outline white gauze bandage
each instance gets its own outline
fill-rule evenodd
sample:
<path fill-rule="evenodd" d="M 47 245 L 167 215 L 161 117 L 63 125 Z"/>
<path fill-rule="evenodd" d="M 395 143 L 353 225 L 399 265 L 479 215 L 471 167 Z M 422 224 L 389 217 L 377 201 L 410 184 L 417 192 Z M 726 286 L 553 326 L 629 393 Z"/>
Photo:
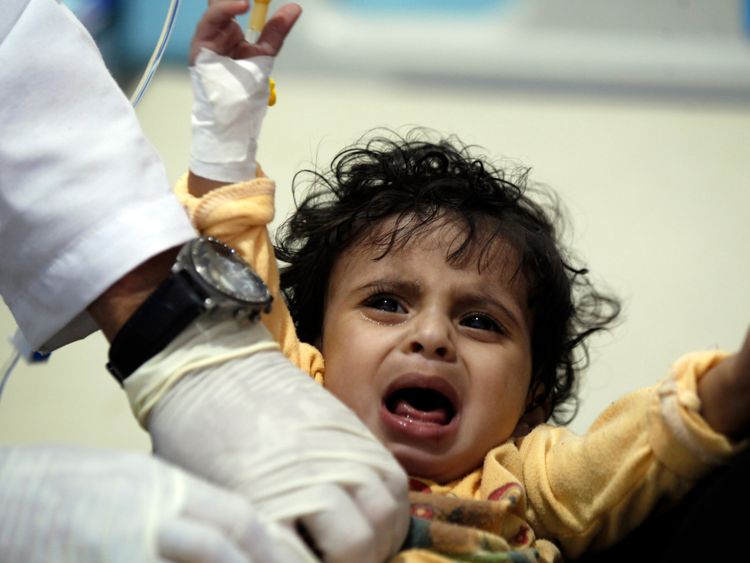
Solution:
<path fill-rule="evenodd" d="M 192 137 L 190 170 L 197 175 L 213 180 L 233 183 L 255 178 L 257 141 L 267 109 L 270 92 L 269 79 L 274 60 L 271 56 L 260 56 L 238 60 L 219 55 L 203 47 L 199 53 L 194 64 L 190 69 L 194 98 L 192 114 Z"/>

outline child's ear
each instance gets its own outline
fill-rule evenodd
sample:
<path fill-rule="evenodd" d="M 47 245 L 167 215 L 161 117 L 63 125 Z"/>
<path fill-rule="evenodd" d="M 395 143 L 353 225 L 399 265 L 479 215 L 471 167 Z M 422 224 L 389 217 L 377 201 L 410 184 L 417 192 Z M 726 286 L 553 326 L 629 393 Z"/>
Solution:
<path fill-rule="evenodd" d="M 545 414 L 545 409 L 541 406 L 531 407 L 520 417 L 520 418 L 512 434 L 512 438 L 519 438 L 524 436 L 531 432 L 534 427 L 545 422 L 546 418 Z"/>

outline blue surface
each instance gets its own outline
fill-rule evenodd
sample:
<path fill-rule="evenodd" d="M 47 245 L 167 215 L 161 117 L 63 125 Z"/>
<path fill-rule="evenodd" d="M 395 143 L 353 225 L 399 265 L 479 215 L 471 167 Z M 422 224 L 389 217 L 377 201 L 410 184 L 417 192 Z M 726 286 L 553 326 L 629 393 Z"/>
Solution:
<path fill-rule="evenodd" d="M 124 0 L 119 3 L 118 34 L 123 57 L 132 65 L 138 66 L 145 65 L 159 36 L 170 0 Z M 518 4 L 518 0 L 329 0 L 331 4 L 354 13 L 390 12 L 397 16 L 399 12 L 411 17 L 418 11 L 434 15 L 459 13 L 472 16 Z M 187 60 L 189 46 L 195 27 L 205 8 L 206 0 L 182 0 L 173 34 L 164 56 L 165 61 L 172 61 L 182 64 Z M 245 18 L 238 18 L 244 24 Z"/>
<path fill-rule="evenodd" d="M 85 18 L 90 19 L 89 24 L 95 32 L 103 17 L 110 18 L 114 14 L 115 20 L 107 32 L 115 37 L 105 37 L 108 43 L 105 55 L 116 67 L 122 65 L 131 69 L 142 69 L 146 64 L 158 39 L 169 5 L 169 0 L 64 0 L 64 2 L 74 8 Z M 411 17 L 420 12 L 426 15 L 454 17 L 460 15 L 479 17 L 489 12 L 496 12 L 518 6 L 519 0 L 328 0 L 334 6 L 353 14 L 386 13 Z M 172 37 L 167 47 L 164 57 L 165 62 L 186 63 L 190 41 L 196 25 L 206 6 L 205 0 L 182 0 Z M 740 0 L 738 5 L 745 37 L 750 38 L 750 0 Z M 316 0 L 321 3 L 327 0 Z"/>
<path fill-rule="evenodd" d="M 148 61 L 160 35 L 170 2 L 166 0 L 127 0 L 121 4 L 118 25 L 119 43 L 123 56 L 130 65 L 144 66 Z M 206 7 L 205 0 L 183 0 L 178 11 L 173 34 L 164 54 L 165 60 L 171 60 L 187 64 L 189 45 L 196 25 Z"/>
<path fill-rule="evenodd" d="M 95 36 L 102 32 L 113 22 L 115 14 L 116 4 L 116 0 L 64 0 L 63 2 L 84 24 L 91 34 Z"/>

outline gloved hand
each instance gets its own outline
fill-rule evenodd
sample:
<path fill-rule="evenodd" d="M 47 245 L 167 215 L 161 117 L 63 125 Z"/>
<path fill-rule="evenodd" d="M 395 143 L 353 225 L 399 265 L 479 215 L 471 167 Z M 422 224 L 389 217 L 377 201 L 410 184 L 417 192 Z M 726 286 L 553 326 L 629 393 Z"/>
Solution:
<path fill-rule="evenodd" d="M 0 560 L 4 563 L 40 563 L 163 562 L 167 561 L 224 563 L 301 561 L 291 550 L 289 533 L 263 519 L 240 497 L 200 480 L 145 454 L 55 446 L 43 447 L 0 447 Z"/>
<path fill-rule="evenodd" d="M 191 371 L 168 388 L 149 413 L 147 425 L 157 454 L 212 481 L 242 494 L 260 513 L 292 528 L 302 523 L 327 563 L 377 563 L 399 550 L 408 526 L 407 477 L 396 461 L 349 409 L 289 362 L 278 350 L 267 350 Z M 216 345 L 235 355 L 250 342 L 274 344 L 262 324 L 256 323 L 253 328 L 239 327 L 234 320 L 218 325 L 195 323 L 125 382 L 133 403 L 140 381 L 151 387 L 160 374 L 180 372 L 166 366 L 204 365 L 221 354 Z M 145 390 L 144 397 L 153 397 L 153 392 Z"/>

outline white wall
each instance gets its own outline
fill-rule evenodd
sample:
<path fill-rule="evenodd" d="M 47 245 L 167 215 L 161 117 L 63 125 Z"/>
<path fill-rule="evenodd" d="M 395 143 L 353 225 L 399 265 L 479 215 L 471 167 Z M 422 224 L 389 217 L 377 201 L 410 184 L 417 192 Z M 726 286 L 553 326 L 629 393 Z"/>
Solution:
<path fill-rule="evenodd" d="M 284 56 L 282 64 L 300 69 L 366 75 L 474 79 L 494 84 L 552 85 L 575 89 L 629 90 L 655 92 L 690 92 L 745 99 L 750 97 L 750 24 L 747 0 L 570 0 L 559 2 L 544 0 L 462 0 L 457 2 L 421 0 L 299 0 L 306 10 L 288 45 L 294 56 Z"/>
<path fill-rule="evenodd" d="M 277 73 L 279 104 L 270 110 L 261 142 L 260 159 L 267 173 L 278 181 L 279 216 L 284 217 L 291 207 L 290 185 L 293 172 L 317 159 L 324 165 L 332 154 L 374 126 L 422 125 L 460 135 L 465 141 L 484 146 L 491 154 L 533 167 L 532 180 L 551 185 L 566 203 L 573 219 L 572 241 L 599 280 L 604 280 L 625 299 L 624 323 L 611 334 L 595 341 L 592 365 L 585 378 L 582 410 L 573 427 L 581 431 L 604 405 L 628 390 L 656 381 L 682 352 L 704 347 L 736 348 L 750 323 L 750 299 L 745 291 L 750 274 L 750 188 L 746 174 L 750 160 L 750 106 L 712 106 L 709 102 L 601 98 L 555 97 L 448 86 L 338 80 L 322 81 Z M 130 417 L 122 392 L 103 368 L 107 347 L 99 335 L 54 354 L 48 366 L 19 368 L 9 382 L 0 406 L 0 443 L 57 441 L 145 449 L 149 442 Z M 139 110 L 145 129 L 163 157 L 173 180 L 186 168 L 188 145 L 189 88 L 185 73 L 162 70 Z M 0 335 L 11 334 L 14 326 L 6 309 L 0 312 Z M 10 355 L 10 347 L 0 342 L 0 360 Z"/>

